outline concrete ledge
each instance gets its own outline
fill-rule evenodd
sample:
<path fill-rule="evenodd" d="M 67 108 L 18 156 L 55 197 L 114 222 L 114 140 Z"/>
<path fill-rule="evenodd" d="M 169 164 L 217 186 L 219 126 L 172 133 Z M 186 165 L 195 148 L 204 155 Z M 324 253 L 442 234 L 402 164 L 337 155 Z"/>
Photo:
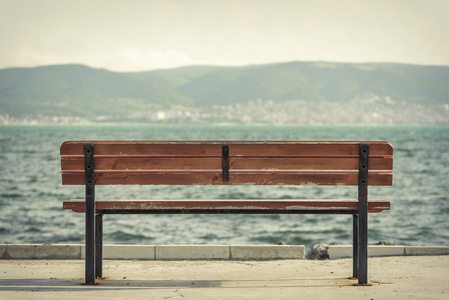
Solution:
<path fill-rule="evenodd" d="M 263 260 L 274 259 L 304 259 L 305 251 L 305 247 L 301 245 L 300 246 L 278 245 L 254 245 L 250 246 L 242 245 L 237 245 L 233 246 L 230 246 L 230 259 L 240 259 L 244 260 L 253 259 L 259 259 Z"/>
<path fill-rule="evenodd" d="M 449 247 L 445 246 L 435 246 L 431 247 L 427 246 L 406 246 L 408 247 L 404 247 L 405 251 L 405 255 L 417 256 L 420 255 L 449 255 Z"/>
<path fill-rule="evenodd" d="M 130 259 L 153 260 L 197 260 L 201 259 L 234 260 L 259 260 L 282 259 L 304 259 L 305 247 L 301 245 L 291 246 L 285 245 L 175 245 L 104 245 L 104 259 Z M 84 259 L 84 245 L 76 244 L 0 244 L 0 259 Z M 395 256 L 416 256 L 449 255 L 449 246 L 395 246 L 369 245 L 368 250 L 369 257 Z M 352 245 L 329 245 L 329 259 L 352 258 Z"/>
<path fill-rule="evenodd" d="M 6 259 L 7 257 L 7 246 L 5 244 L 1 244 L 0 247 L 0 259 Z"/>
<path fill-rule="evenodd" d="M 234 259 L 245 260 L 295 259 L 304 259 L 305 246 L 271 245 L 258 245 L 252 246 L 234 245 L 232 246 L 226 245 L 121 245 L 103 245 L 103 259 L 125 259 L 160 260 L 230 260 Z M 59 244 L 0 244 L 0 259 L 85 259 L 85 246 L 80 244 L 65 245 Z"/>
<path fill-rule="evenodd" d="M 58 244 L 7 244 L 0 247 L 4 247 L 4 252 L 1 258 L 12 259 L 81 259 L 81 249 L 80 245 Z"/>
<path fill-rule="evenodd" d="M 428 256 L 437 255 L 449 255 L 449 246 L 407 246 L 385 245 L 368 245 L 368 256 L 371 257 L 396 256 L 426 255 Z M 352 245 L 329 245 L 329 259 L 352 258 Z"/>
<path fill-rule="evenodd" d="M 139 245 L 128 246 L 126 245 L 105 245 L 103 249 L 103 256 L 108 259 L 138 259 L 151 260 L 155 260 L 155 246 Z M 83 254 L 84 256 L 84 251 Z"/>
<path fill-rule="evenodd" d="M 167 260 L 190 259 L 230 259 L 229 246 L 223 245 L 184 245 L 180 246 L 176 245 L 156 245 L 156 260 Z"/>
<path fill-rule="evenodd" d="M 155 260 L 155 245 L 103 245 L 103 259 L 113 259 L 117 260 L 124 259 L 122 260 L 132 259 Z M 81 253 L 81 259 L 85 259 L 85 245 L 80 245 Z"/>

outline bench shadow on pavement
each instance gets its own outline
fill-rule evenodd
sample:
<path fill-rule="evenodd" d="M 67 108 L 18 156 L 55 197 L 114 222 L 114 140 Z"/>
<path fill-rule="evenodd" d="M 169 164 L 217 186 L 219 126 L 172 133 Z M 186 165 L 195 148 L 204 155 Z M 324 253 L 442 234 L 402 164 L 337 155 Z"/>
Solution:
<path fill-rule="evenodd" d="M 84 279 L 60 279 L 52 278 L 50 279 L 4 279 L 0 280 L 0 291 L 31 291 L 36 292 L 59 291 L 92 291 L 92 289 L 96 289 L 100 291 L 109 290 L 148 289 L 164 289 L 179 288 L 183 289 L 198 288 L 276 288 L 283 287 L 287 288 L 310 287 L 322 287 L 353 286 L 358 280 L 346 278 L 318 278 L 312 279 L 308 278 L 292 279 L 266 279 L 244 280 L 155 280 L 111 279 L 99 279 L 97 285 L 84 285 Z"/>

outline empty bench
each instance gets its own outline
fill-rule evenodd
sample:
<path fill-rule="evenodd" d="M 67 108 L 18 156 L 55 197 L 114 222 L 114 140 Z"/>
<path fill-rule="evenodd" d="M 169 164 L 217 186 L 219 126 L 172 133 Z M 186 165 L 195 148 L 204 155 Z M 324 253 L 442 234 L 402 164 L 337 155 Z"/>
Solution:
<path fill-rule="evenodd" d="M 357 277 L 359 284 L 368 284 L 367 255 L 367 213 L 376 213 L 390 209 L 390 202 L 383 200 L 368 200 L 368 186 L 392 186 L 393 149 L 390 143 L 378 141 L 369 142 L 285 141 L 262 142 L 212 141 L 185 142 L 179 141 L 165 142 L 159 141 L 71 141 L 61 144 L 62 185 L 85 185 L 85 199 L 64 201 L 62 208 L 85 214 L 86 222 L 85 244 L 86 257 L 85 284 L 95 284 L 95 279 L 102 276 L 103 214 L 110 214 L 353 214 L 353 277 Z M 96 200 L 95 185 L 323 185 L 332 186 L 345 185 L 358 186 L 353 199 L 281 200 L 272 199 L 266 200 L 162 200 L 158 199 L 144 200 Z"/>

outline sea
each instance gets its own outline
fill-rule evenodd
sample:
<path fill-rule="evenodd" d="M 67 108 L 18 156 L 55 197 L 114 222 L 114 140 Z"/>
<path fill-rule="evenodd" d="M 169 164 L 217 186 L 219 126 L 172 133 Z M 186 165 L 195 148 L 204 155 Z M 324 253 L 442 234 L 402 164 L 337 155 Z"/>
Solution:
<path fill-rule="evenodd" d="M 73 140 L 228 140 L 258 141 L 273 140 L 384 140 L 392 143 L 394 150 L 393 186 L 369 188 L 369 197 L 373 199 L 384 199 L 391 202 L 391 210 L 369 215 L 369 243 L 386 242 L 398 245 L 449 245 L 449 126 L 407 126 L 403 125 L 379 126 L 310 126 L 167 124 L 84 124 L 80 125 L 1 125 L 0 131 L 0 243 L 47 243 L 51 244 L 84 243 L 84 215 L 62 209 L 62 201 L 84 198 L 84 186 L 62 186 L 61 179 L 59 147 L 64 141 Z M 105 215 L 104 220 L 104 244 L 174 245 L 187 244 L 229 244 L 252 245 L 284 243 L 289 245 L 342 244 L 352 244 L 352 216 L 348 215 Z M 357 187 L 301 186 L 98 186 L 95 193 L 98 199 L 272 199 L 357 198 Z"/>

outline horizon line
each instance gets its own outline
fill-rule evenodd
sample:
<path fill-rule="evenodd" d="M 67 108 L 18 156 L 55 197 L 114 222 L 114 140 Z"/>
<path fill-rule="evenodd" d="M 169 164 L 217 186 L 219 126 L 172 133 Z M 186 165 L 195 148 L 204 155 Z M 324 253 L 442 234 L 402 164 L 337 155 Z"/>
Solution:
<path fill-rule="evenodd" d="M 292 60 L 290 61 L 279 61 L 255 63 L 229 64 L 209 64 L 205 63 L 187 64 L 181 64 L 177 66 L 165 67 L 160 67 L 137 70 L 118 70 L 101 66 L 95 66 L 91 64 L 76 62 L 71 62 L 61 63 L 24 66 L 18 66 L 1 67 L 0 70 L 17 69 L 28 69 L 63 66 L 82 66 L 93 69 L 104 70 L 117 73 L 137 73 L 164 70 L 169 70 L 193 67 L 206 67 L 229 68 L 241 68 L 255 66 L 290 64 L 293 63 L 324 63 L 331 64 L 364 65 L 407 65 L 429 67 L 449 67 L 449 64 L 445 65 L 443 64 L 439 65 L 435 64 L 413 63 L 401 62 L 375 61 L 356 62 L 346 61 L 318 60 Z"/>

